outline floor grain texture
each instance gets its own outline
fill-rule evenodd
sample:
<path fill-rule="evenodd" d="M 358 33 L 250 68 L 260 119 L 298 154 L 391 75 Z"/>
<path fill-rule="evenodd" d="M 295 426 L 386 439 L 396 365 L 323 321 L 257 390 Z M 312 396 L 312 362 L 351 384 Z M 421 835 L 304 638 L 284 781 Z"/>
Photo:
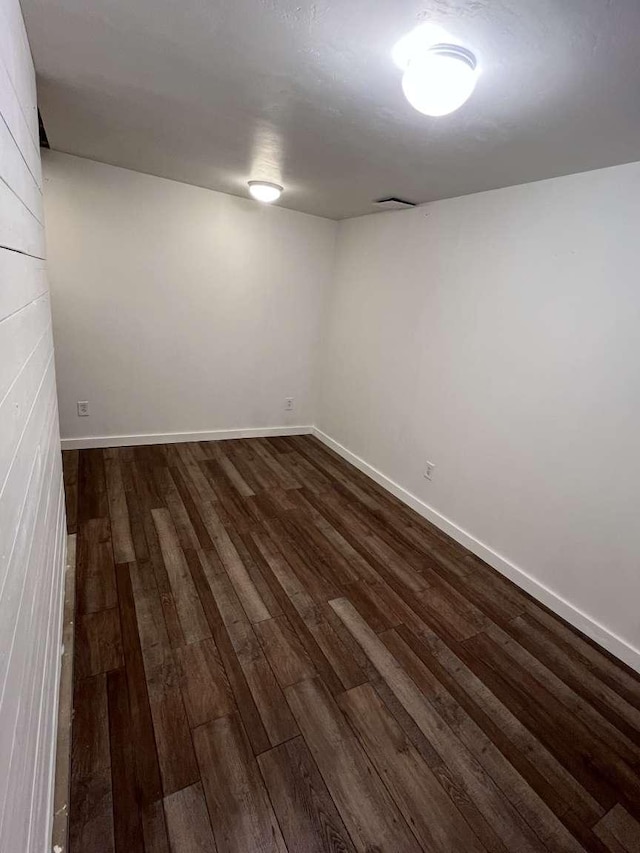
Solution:
<path fill-rule="evenodd" d="M 64 452 L 68 527 L 78 540 L 70 820 L 70 853 L 218 853 L 348 851 L 494 853 L 640 853 L 640 678 L 311 436 Z"/>

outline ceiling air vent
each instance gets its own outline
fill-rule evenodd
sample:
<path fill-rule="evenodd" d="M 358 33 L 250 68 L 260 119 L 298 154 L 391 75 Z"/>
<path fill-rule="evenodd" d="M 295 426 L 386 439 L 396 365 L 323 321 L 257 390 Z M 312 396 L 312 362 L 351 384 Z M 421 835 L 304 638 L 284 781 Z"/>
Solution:
<path fill-rule="evenodd" d="M 416 203 L 396 197 L 387 197 L 375 201 L 374 203 L 379 210 L 399 210 L 411 208 L 416 206 Z"/>

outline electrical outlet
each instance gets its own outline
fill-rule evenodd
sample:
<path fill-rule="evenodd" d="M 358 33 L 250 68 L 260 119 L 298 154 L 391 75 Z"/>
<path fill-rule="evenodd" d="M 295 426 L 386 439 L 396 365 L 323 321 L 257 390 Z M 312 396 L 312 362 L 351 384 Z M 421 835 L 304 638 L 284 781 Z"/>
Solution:
<path fill-rule="evenodd" d="M 292 411 L 294 407 L 294 400 L 292 397 L 288 397 L 286 398 L 285 399 L 285 407 L 284 407 L 286 411 Z"/>
<path fill-rule="evenodd" d="M 433 480 L 433 473 L 435 468 L 435 464 L 431 462 L 427 462 L 424 472 L 424 477 L 429 480 Z"/>
<path fill-rule="evenodd" d="M 89 417 L 89 401 L 77 401 L 77 415 L 80 417 Z"/>

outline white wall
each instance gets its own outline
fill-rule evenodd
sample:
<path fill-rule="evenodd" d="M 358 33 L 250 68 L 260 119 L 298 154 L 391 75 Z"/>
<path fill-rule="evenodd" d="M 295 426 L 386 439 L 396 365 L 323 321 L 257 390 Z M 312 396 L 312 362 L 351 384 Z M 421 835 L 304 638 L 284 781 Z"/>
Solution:
<path fill-rule="evenodd" d="M 46 213 L 62 438 L 180 433 L 313 424 L 315 417 L 315 381 L 322 300 L 333 260 L 336 223 L 327 220 L 58 153 L 48 153 L 44 156 Z M 76 402 L 89 400 L 90 417 L 77 418 Z M 284 412 L 285 397 L 294 397 L 294 412 Z"/>
<path fill-rule="evenodd" d="M 637 518 L 640 502 L 640 164 L 634 164 L 439 202 L 413 210 L 359 218 L 340 224 L 337 264 L 324 345 L 319 429 L 417 498 L 416 506 L 534 594 L 640 670 L 640 527 Z M 427 459 L 437 465 L 431 483 L 422 476 Z"/>
<path fill-rule="evenodd" d="M 34 73 L 18 0 L 0 0 L 0 834 L 2 851 L 43 851 L 50 846 L 52 792 L 60 650 L 62 588 L 65 542 L 58 424 L 48 288 L 45 268 L 41 180 Z"/>

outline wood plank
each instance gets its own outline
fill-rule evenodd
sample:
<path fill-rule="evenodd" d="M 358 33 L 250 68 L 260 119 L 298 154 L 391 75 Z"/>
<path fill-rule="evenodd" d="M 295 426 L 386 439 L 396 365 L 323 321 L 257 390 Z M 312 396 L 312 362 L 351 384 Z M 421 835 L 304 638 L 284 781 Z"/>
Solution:
<path fill-rule="evenodd" d="M 133 591 L 135 605 L 136 617 L 140 646 L 142 650 L 158 645 L 167 648 L 171 645 L 164 617 L 160 595 L 155 586 L 139 588 Z M 132 562 L 129 566 L 130 574 L 133 579 L 133 567 L 138 565 Z"/>
<path fill-rule="evenodd" d="M 88 678 L 76 679 L 73 700 L 72 753 L 72 777 L 74 781 L 85 779 L 100 770 L 110 767 L 109 734 L 107 704 L 106 675 L 102 673 Z"/>
<path fill-rule="evenodd" d="M 108 518 L 99 518 L 81 522 L 78 526 L 76 568 L 76 613 L 85 614 L 116 607 L 117 601 L 114 560 L 111 539 L 111 528 Z"/>
<path fill-rule="evenodd" d="M 581 847 L 560 820 L 569 807 L 569 802 L 558 794 L 537 770 L 510 742 L 490 720 L 479 714 L 468 714 L 464 705 L 460 705 L 446 687 L 456 688 L 417 640 L 413 640 L 411 648 L 394 630 L 380 637 L 439 715 L 503 792 L 541 840 L 552 849 L 569 853 L 580 853 Z M 425 660 L 431 665 L 432 670 L 425 665 Z M 439 677 L 447 682 L 445 687 Z"/>
<path fill-rule="evenodd" d="M 188 552 L 187 557 L 192 575 L 195 583 L 217 648 L 246 731 L 256 754 L 264 751 L 270 747 L 270 742 L 252 695 L 228 634 L 205 573 L 202 563 L 197 552 Z"/>
<path fill-rule="evenodd" d="M 322 565 L 316 563 L 316 554 L 291 526 L 284 517 L 264 520 L 263 525 L 273 542 L 280 551 L 286 553 L 286 561 L 300 581 L 305 594 L 309 596 L 316 602 L 323 602 L 338 594 L 338 589 L 333 580 L 322 571 Z"/>
<path fill-rule="evenodd" d="M 216 847 L 201 782 L 193 785 L 178 791 L 164 798 L 164 808 L 166 816 L 167 829 L 172 853 L 215 853 Z"/>
<path fill-rule="evenodd" d="M 129 563 L 129 567 L 132 587 L 134 592 L 150 590 L 154 590 L 158 592 L 158 586 L 154 571 L 153 564 L 147 559 L 142 561 L 136 561 Z"/>
<path fill-rule="evenodd" d="M 225 456 L 221 456 L 218 460 L 218 464 L 240 496 L 245 497 L 253 496 L 255 493 L 251 487 L 247 483 L 231 460 Z"/>
<path fill-rule="evenodd" d="M 365 684 L 345 692 L 337 701 L 358 733 L 370 758 L 424 850 L 452 853 L 463 850 L 467 853 L 484 851 L 485 849 L 464 819 L 462 815 L 388 711 L 370 684 Z"/>
<path fill-rule="evenodd" d="M 247 681 L 272 746 L 279 744 L 299 734 L 298 729 L 285 701 L 280 688 L 266 659 L 261 656 L 241 666 Z"/>
<path fill-rule="evenodd" d="M 131 732 L 136 746 L 134 753 L 137 785 L 142 806 L 146 806 L 162 797 L 162 788 L 144 667 L 137 625 L 134 600 L 128 567 L 126 564 L 119 564 L 116 569 L 120 616 L 128 690 Z"/>
<path fill-rule="evenodd" d="M 157 801 L 142 806 L 141 813 L 145 853 L 171 853 L 168 838 L 164 811 L 162 801 Z"/>
<path fill-rule="evenodd" d="M 96 518 L 106 518 L 109 514 L 103 456 L 103 451 L 99 449 L 79 450 L 78 475 L 78 493 L 81 498 L 78 502 L 78 522 Z"/>
<path fill-rule="evenodd" d="M 363 582 L 350 583 L 346 588 L 346 594 L 348 598 L 362 615 L 369 626 L 377 633 L 385 631 L 401 623 L 400 619 L 392 613 L 387 612 L 383 600 L 381 600 L 375 587 Z"/>
<path fill-rule="evenodd" d="M 229 536 L 253 583 L 264 605 L 272 618 L 283 615 L 283 611 L 279 602 L 278 596 L 274 594 L 264 575 L 264 561 L 261 555 L 257 554 L 257 550 L 253 541 L 247 533 L 240 533 L 232 529 L 229 532 Z"/>
<path fill-rule="evenodd" d="M 585 851 L 589 851 L 589 853 L 616 853 L 616 848 L 604 844 L 589 825 L 585 824 L 574 811 L 570 809 L 565 813 L 564 820 L 565 824 L 569 827 L 576 838 L 582 845 Z"/>
<path fill-rule="evenodd" d="M 231 713 L 234 708 L 233 696 L 215 642 L 211 638 L 175 650 L 180 674 L 180 685 L 190 726 L 194 728 L 206 722 Z"/>
<path fill-rule="evenodd" d="M 474 757 L 456 736 L 427 701 L 416 685 L 394 657 L 346 599 L 338 599 L 329 603 L 359 643 L 382 677 L 448 766 L 472 801 L 476 803 L 503 840 L 508 849 L 516 849 L 520 851 L 540 851 L 544 849 L 541 842 Z"/>
<path fill-rule="evenodd" d="M 262 543 L 257 553 L 262 561 L 264 575 L 298 639 L 319 675 L 334 695 L 355 684 L 362 683 L 366 679 L 339 639 L 318 613 L 314 604 L 280 554 L 270 542 L 269 537 L 254 539 L 252 534 L 252 540 L 257 549 L 257 540 Z M 311 632 L 299 612 L 305 613 L 307 620 L 314 625 L 315 634 Z M 333 656 L 336 668 L 331 664 L 329 656 Z M 324 653 L 321 643 L 330 655 Z"/>
<path fill-rule="evenodd" d="M 310 679 L 286 688 L 285 693 L 308 746 L 357 850 L 392 849 L 407 851 L 418 851 L 420 847 L 327 689 L 319 679 Z"/>
<path fill-rule="evenodd" d="M 175 484 L 190 522 L 200 548 L 208 550 L 213 549 L 213 543 L 209 534 L 202 520 L 196 504 L 193 499 L 185 481 L 180 471 L 176 466 L 169 469 L 172 478 Z"/>
<path fill-rule="evenodd" d="M 136 561 L 142 564 L 151 562 L 145 531 L 143 512 L 143 505 L 137 492 L 134 465 L 129 462 L 121 461 L 121 471 L 129 519 L 129 523 Z"/>
<path fill-rule="evenodd" d="M 595 827 L 595 831 L 602 841 L 610 846 L 615 842 L 624 853 L 638 853 L 640 849 L 640 823 L 627 812 L 622 805 L 617 804 L 603 817 Z"/>
<path fill-rule="evenodd" d="M 171 590 L 183 633 L 188 643 L 200 641 L 211 635 L 203 612 L 201 603 L 195 588 L 169 511 L 165 509 L 152 509 L 152 515 L 158 536 L 164 564 L 171 586 Z"/>
<path fill-rule="evenodd" d="M 276 476 L 254 450 L 254 442 L 238 442 L 229 447 L 228 453 L 246 480 L 257 494 L 261 492 L 267 492 L 277 487 L 278 481 Z"/>
<path fill-rule="evenodd" d="M 298 640 L 285 615 L 274 619 L 266 620 L 256 624 L 255 630 L 261 645 L 281 687 L 285 687 L 295 683 L 305 678 L 313 677 L 316 673 L 314 666 Z"/>
<path fill-rule="evenodd" d="M 209 460 L 201 463 L 201 467 L 208 479 L 218 499 L 220 506 L 220 511 L 224 513 L 238 530 L 247 530 L 251 525 L 252 519 L 242 499 L 217 460 Z"/>
<path fill-rule="evenodd" d="M 69 845 L 70 853 L 114 853 L 115 847 L 113 817 L 113 805 L 111 771 L 111 767 L 104 767 L 90 776 L 72 783 L 70 800 Z"/>
<path fill-rule="evenodd" d="M 172 647 L 178 647 L 186 643 L 186 638 L 182 629 L 176 606 L 173 597 L 170 580 L 165 566 L 156 529 L 150 509 L 146 507 L 141 513 L 141 526 L 147 555 L 146 560 L 140 559 L 131 574 L 132 582 L 141 583 L 145 586 L 153 586 L 151 579 L 151 572 L 147 574 L 144 579 L 140 577 L 139 570 L 141 566 L 145 567 L 147 560 L 150 565 L 155 584 L 159 593 L 166 626 Z M 134 517 L 130 509 L 130 518 Z"/>
<path fill-rule="evenodd" d="M 597 734 L 598 739 L 612 751 L 611 759 L 615 757 L 624 759 L 625 765 L 640 766 L 640 747 L 628 738 L 626 734 L 611 723 L 589 702 L 585 700 L 552 672 L 543 662 L 525 649 L 497 625 L 491 625 L 482 636 L 489 636 L 507 655 L 509 659 L 517 661 L 523 669 L 530 671 L 541 684 L 545 685 L 572 714 L 575 720 Z M 619 761 L 615 761 L 616 767 L 621 770 L 631 787 L 638 790 L 638 800 L 640 803 L 640 778 L 630 778 Z M 472 643 L 475 638 L 471 638 L 467 643 Z"/>
<path fill-rule="evenodd" d="M 382 578 L 372 563 L 366 560 L 318 509 L 316 505 L 307 499 L 308 490 L 303 486 L 301 489 L 288 493 L 295 501 L 297 506 L 309 515 L 314 524 L 331 543 L 334 547 L 350 565 L 360 580 L 372 585 L 379 583 Z"/>
<path fill-rule="evenodd" d="M 450 637 L 455 641 L 461 641 L 475 635 L 489 625 L 489 620 L 454 588 L 444 582 L 434 578 L 430 583 L 429 589 L 421 593 L 417 597 L 418 614 L 422 617 L 424 622 L 434 628 L 438 634 L 444 638 Z"/>
<path fill-rule="evenodd" d="M 640 676 L 622 664 L 608 653 L 597 647 L 595 643 L 582 635 L 562 620 L 549 612 L 544 608 L 528 600 L 527 605 L 537 621 L 552 633 L 559 648 L 565 650 L 575 661 L 588 668 L 628 702 L 640 709 Z"/>
<path fill-rule="evenodd" d="M 291 444 L 287 436 L 272 436 L 264 438 L 264 441 L 279 457 L 284 454 L 288 454 L 295 451 L 295 445 Z"/>
<path fill-rule="evenodd" d="M 260 552 L 264 560 L 289 598 L 304 592 L 304 587 L 293 569 L 281 551 L 265 530 L 255 529 L 249 534 Z"/>
<path fill-rule="evenodd" d="M 397 523 L 397 516 L 379 508 L 379 502 L 368 494 L 363 501 L 352 499 L 351 490 L 338 482 L 329 494 L 336 506 L 341 506 L 349 511 L 351 524 L 361 528 L 364 533 L 374 537 L 375 546 L 381 557 L 386 555 L 387 560 L 393 555 L 425 581 L 425 588 L 429 587 L 436 565 L 432 557 L 414 544 L 405 534 L 405 528 Z"/>
<path fill-rule="evenodd" d="M 583 666 L 576 660 L 574 655 L 566 652 L 556 644 L 553 635 L 546 631 L 538 621 L 529 615 L 523 615 L 512 620 L 506 630 L 525 648 L 548 667 L 566 684 L 586 700 L 631 740 L 640 746 L 640 710 L 595 676 L 588 667 Z"/>
<path fill-rule="evenodd" d="M 157 469 L 166 466 L 166 450 L 161 446 L 134 446 L 133 451 L 133 470 L 136 487 L 140 501 L 148 509 L 167 507 L 161 490 L 158 485 Z"/>
<path fill-rule="evenodd" d="M 260 438 L 252 443 L 252 448 L 257 456 L 261 458 L 264 463 L 275 476 L 279 485 L 285 490 L 300 488 L 301 484 L 296 477 L 291 474 L 281 463 L 277 456 L 273 454 L 265 440 Z"/>
<path fill-rule="evenodd" d="M 253 623 L 280 614 L 276 612 L 271 612 L 262 598 L 235 544 L 243 541 L 240 536 L 231 537 L 212 504 L 205 504 L 203 508 L 203 515 L 205 523 L 214 541 L 215 550 L 219 557 L 221 563 L 232 582 L 241 601 L 247 615 Z"/>
<path fill-rule="evenodd" d="M 210 589 L 213 594 L 223 622 L 228 629 L 237 623 L 242 623 L 249 624 L 248 619 L 234 588 L 227 574 L 223 573 L 222 575 L 218 575 L 208 578 Z"/>
<path fill-rule="evenodd" d="M 310 522 L 307 514 L 298 510 L 293 510 L 283 514 L 289 534 L 299 545 L 303 552 L 313 556 L 313 563 L 318 571 L 321 566 L 323 572 L 329 581 L 333 583 L 336 589 L 343 589 L 345 584 L 359 582 L 361 575 L 357 566 L 343 556 L 340 549 L 335 547 L 323 529 L 319 529 L 315 524 Z M 363 559 L 362 564 L 367 565 Z"/>
<path fill-rule="evenodd" d="M 115 849 L 116 853 L 144 853 L 144 846 L 142 826 L 136 791 L 135 764 L 134 755 L 135 751 L 129 706 L 127 679 L 124 668 L 108 673 L 107 684 L 112 772 Z"/>
<path fill-rule="evenodd" d="M 255 498 L 264 491 L 264 482 L 254 470 L 254 466 L 250 464 L 250 460 L 255 456 L 251 452 L 247 452 L 246 447 L 247 443 L 242 440 L 232 440 L 225 442 L 224 454 L 233 464 L 249 487 L 254 492 L 254 496 L 249 503 L 256 503 Z"/>
<path fill-rule="evenodd" d="M 200 545 L 198 538 L 191 519 L 180 493 L 174 481 L 169 468 L 157 465 L 154 469 L 154 478 L 156 482 L 158 491 L 162 496 L 173 522 L 180 547 L 184 549 L 197 549 Z"/>
<path fill-rule="evenodd" d="M 194 742 L 217 847 L 219 853 L 246 853 L 250 850 L 259 850 L 263 853 L 287 853 L 283 838 L 252 752 L 250 744 L 239 719 L 233 714 L 210 722 L 194 730 Z M 242 803 L 242 808 L 238 808 L 238 803 Z"/>
<path fill-rule="evenodd" d="M 572 810 L 590 827 L 605 813 L 602 808 L 554 756 L 456 655 L 435 635 L 424 637 L 424 641 L 436 661 L 442 668 L 438 677 L 444 683 L 460 685 L 456 694 L 472 714 L 475 708 L 484 714 L 484 719 L 490 719 L 501 733 L 497 740 L 499 744 L 504 735 L 525 755 L 558 794 L 572 804 Z M 416 650 L 415 644 L 406 628 L 402 625 L 397 632 Z M 449 675 L 448 681 L 442 676 L 443 671 Z"/>
<path fill-rule="evenodd" d="M 428 584 L 422 575 L 404 561 L 398 554 L 358 520 L 351 511 L 349 505 L 332 491 L 328 491 L 318 495 L 314 495 L 308 499 L 330 520 L 332 524 L 362 557 L 379 571 L 386 580 L 393 578 L 403 589 L 413 593 L 419 592 L 427 588 Z"/>
<path fill-rule="evenodd" d="M 78 678 L 83 678 L 111 670 L 120 668 L 123 664 L 121 635 L 118 610 L 114 607 L 110 609 L 81 615 L 76 619 L 75 654 L 75 667 Z"/>
<path fill-rule="evenodd" d="M 372 678 L 375 673 L 375 668 L 371 666 L 369 661 L 351 635 L 327 603 L 318 608 L 321 621 L 318 626 L 322 632 L 321 637 L 313 626 L 310 629 L 320 645 L 324 648 L 323 642 L 327 642 L 327 655 L 346 689 L 359 685 Z"/>
<path fill-rule="evenodd" d="M 548 691 L 523 667 L 515 667 L 497 644 L 483 633 L 467 642 L 458 652 L 466 664 L 520 720 L 558 759 L 604 809 L 609 809 L 615 804 L 617 797 L 616 789 L 594 765 L 594 759 L 603 760 L 604 754 L 601 743 L 590 736 L 589 732 L 581 722 L 574 717 L 552 693 Z M 609 756 L 618 760 L 616 755 Z"/>
<path fill-rule="evenodd" d="M 204 570 L 205 574 L 208 579 L 215 577 L 222 576 L 226 574 L 224 567 L 219 557 L 217 551 L 214 549 L 208 550 L 198 549 L 197 553 Z"/>
<path fill-rule="evenodd" d="M 180 681 L 172 651 L 158 646 L 154 646 L 144 651 L 144 665 L 155 740 L 162 781 L 162 788 L 164 797 L 197 782 L 199 777 L 188 723 L 180 688 Z"/>
<path fill-rule="evenodd" d="M 186 485 L 189 490 L 196 505 L 200 505 L 201 502 L 216 501 L 217 498 L 207 479 L 203 473 L 194 454 L 194 445 L 190 443 L 179 443 L 176 447 L 181 464 L 181 468 Z"/>
<path fill-rule="evenodd" d="M 129 515 L 119 455 L 105 449 L 104 458 L 105 476 L 111 526 L 111 532 L 114 558 L 116 563 L 133 562 L 136 558 L 130 525 Z"/>
<path fill-rule="evenodd" d="M 273 614 L 269 610 L 259 593 L 246 567 L 241 558 L 235 545 L 221 523 L 217 529 L 218 533 L 215 544 L 216 550 L 250 621 L 255 623 L 270 618 Z"/>
<path fill-rule="evenodd" d="M 303 738 L 297 737 L 258 756 L 258 762 L 286 843 L 289 853 L 323 853 L 328 850 L 337 853 L 352 853 L 355 849 Z"/>
<path fill-rule="evenodd" d="M 317 494 L 325 490 L 330 487 L 331 481 L 320 470 L 316 468 L 296 450 L 282 455 L 280 461 L 283 466 L 306 488 Z"/>
<path fill-rule="evenodd" d="M 271 668 L 262 651 L 252 626 L 247 621 L 240 621 L 227 626 L 230 638 L 263 723 L 269 737 L 270 744 L 274 746 L 297 735 L 298 729 Z"/>

